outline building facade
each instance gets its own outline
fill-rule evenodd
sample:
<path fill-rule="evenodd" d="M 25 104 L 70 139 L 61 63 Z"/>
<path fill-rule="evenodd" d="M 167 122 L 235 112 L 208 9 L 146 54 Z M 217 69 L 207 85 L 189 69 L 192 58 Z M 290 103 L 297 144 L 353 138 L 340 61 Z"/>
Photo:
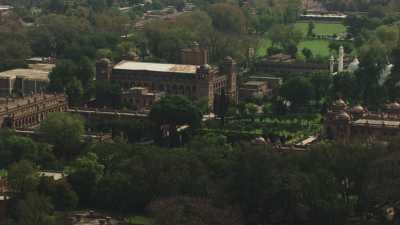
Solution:
<path fill-rule="evenodd" d="M 270 95 L 272 92 L 272 90 L 268 88 L 268 86 L 267 82 L 263 81 L 249 81 L 242 84 L 239 89 L 239 93 L 240 99 L 244 100 L 253 98 L 257 97 L 261 97 L 264 98 L 270 96 Z"/>
<path fill-rule="evenodd" d="M 329 139 L 343 141 L 348 141 L 352 139 L 372 140 L 377 139 L 384 139 L 400 135 L 400 104 L 396 102 L 387 104 L 383 112 L 371 112 L 359 105 L 352 107 L 348 107 L 346 103 L 340 99 L 333 103 L 333 104 L 325 116 L 324 121 L 324 136 Z"/>
<path fill-rule="evenodd" d="M 66 111 L 68 105 L 66 96 L 63 94 L 34 94 L 29 96 L 18 98 L 0 98 L 0 128 L 6 128 L 19 129 L 32 127 L 38 125 L 42 121 L 47 118 L 48 114 L 52 112 L 62 112 Z"/>
<path fill-rule="evenodd" d="M 283 75 L 290 74 L 297 74 L 322 73 L 329 73 L 330 69 L 330 65 L 328 62 L 320 64 L 321 63 L 310 63 L 298 61 L 290 55 L 283 54 L 275 54 L 263 59 L 256 63 L 256 70 L 260 73 L 273 74 L 280 75 L 285 74 Z"/>
<path fill-rule="evenodd" d="M 150 110 L 152 105 L 156 102 L 160 100 L 163 94 L 162 92 L 152 92 L 147 89 L 148 88 L 142 87 L 132 87 L 132 88 L 128 90 L 123 92 L 121 99 L 124 104 L 129 106 L 139 111 L 146 111 Z"/>
<path fill-rule="evenodd" d="M 215 67 L 208 65 L 208 57 L 207 50 L 199 48 L 198 44 L 193 44 L 192 48 L 182 50 L 182 64 L 175 64 L 153 63 L 123 60 L 114 66 L 109 59 L 100 59 L 96 65 L 96 80 L 118 81 L 123 89 L 128 90 L 133 87 L 144 87 L 153 92 L 163 92 L 166 94 L 172 94 L 183 95 L 194 100 L 207 99 L 210 107 L 213 105 L 214 96 L 220 94 L 224 91 L 233 102 L 237 103 L 237 71 L 235 61 L 230 57 L 226 57 L 224 61 L 219 67 Z"/>
<path fill-rule="evenodd" d="M 33 93 L 39 93 L 47 88 L 49 81 L 48 77 L 50 72 L 55 65 L 53 64 L 32 64 L 26 69 L 16 69 L 0 72 L 0 97 L 11 96 L 16 95 L 20 96 L 29 95 Z"/>

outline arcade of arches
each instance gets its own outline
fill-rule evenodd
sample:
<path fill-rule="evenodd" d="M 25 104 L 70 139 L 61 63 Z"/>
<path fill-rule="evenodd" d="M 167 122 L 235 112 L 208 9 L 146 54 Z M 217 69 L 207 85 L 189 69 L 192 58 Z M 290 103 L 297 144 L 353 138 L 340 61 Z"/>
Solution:
<path fill-rule="evenodd" d="M 32 127 L 37 125 L 46 118 L 49 113 L 54 112 L 63 112 L 67 110 L 67 97 L 63 94 L 35 94 L 35 95 L 19 98 L 4 98 L 0 99 L 0 127 L 5 128 L 19 129 Z"/>

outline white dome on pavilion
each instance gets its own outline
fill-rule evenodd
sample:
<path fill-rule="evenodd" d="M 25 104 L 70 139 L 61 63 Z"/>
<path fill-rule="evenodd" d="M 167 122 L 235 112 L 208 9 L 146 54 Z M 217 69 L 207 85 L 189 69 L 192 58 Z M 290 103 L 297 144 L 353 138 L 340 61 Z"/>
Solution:
<path fill-rule="evenodd" d="M 386 65 L 386 66 L 381 73 L 378 83 L 380 84 L 378 85 L 383 85 L 386 81 L 391 73 L 394 66 L 393 64 L 390 64 Z"/>
<path fill-rule="evenodd" d="M 348 65 L 348 71 L 353 73 L 354 72 L 358 70 L 360 62 L 359 61 L 357 57 Z"/>

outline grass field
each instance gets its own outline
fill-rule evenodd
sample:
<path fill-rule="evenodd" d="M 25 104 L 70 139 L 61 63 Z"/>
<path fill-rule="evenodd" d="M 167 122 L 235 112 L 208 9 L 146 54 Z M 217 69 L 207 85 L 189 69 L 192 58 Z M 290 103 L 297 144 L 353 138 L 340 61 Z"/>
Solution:
<path fill-rule="evenodd" d="M 325 56 L 329 56 L 330 54 L 329 43 L 331 43 L 327 40 L 311 40 L 309 41 L 304 41 L 299 43 L 298 48 L 299 52 L 300 52 L 305 48 L 306 48 L 310 49 L 313 53 L 315 55 Z"/>
<path fill-rule="evenodd" d="M 326 56 L 330 56 L 329 43 L 331 43 L 327 40 L 306 40 L 299 43 L 298 48 L 299 52 L 300 52 L 305 48 L 306 48 L 310 49 L 313 53 L 315 55 Z M 257 56 L 261 57 L 265 55 L 266 55 L 267 50 L 271 45 L 271 41 L 267 38 L 269 37 L 265 37 L 261 42 L 260 46 L 257 50 Z"/>
<path fill-rule="evenodd" d="M 148 225 L 152 225 L 153 224 L 153 220 L 150 218 L 142 216 L 133 216 L 135 217 L 130 217 L 128 220 L 129 224 Z"/>
<path fill-rule="evenodd" d="M 314 33 L 318 35 L 332 35 L 336 34 L 343 33 L 346 31 L 346 27 L 343 24 L 339 23 L 322 23 L 314 22 L 315 28 Z M 306 35 L 308 31 L 308 26 L 309 22 L 298 22 L 294 25 L 299 29 L 303 31 L 302 32 Z"/>
<path fill-rule="evenodd" d="M 311 49 L 314 55 L 326 56 L 325 57 L 330 55 L 329 44 L 330 42 L 327 40 L 305 40 L 299 43 L 298 47 L 299 53 L 305 48 Z M 346 27 L 342 24 L 338 23 L 325 23 L 315 22 L 315 28 L 314 32 L 318 35 L 330 35 L 342 33 L 346 31 Z M 261 57 L 266 55 L 267 50 L 272 44 L 267 35 L 261 40 L 260 46 L 257 50 L 257 56 Z M 302 30 L 305 36 L 307 34 L 308 26 L 308 22 L 298 22 L 294 25 Z"/>
<path fill-rule="evenodd" d="M 256 52 L 256 54 L 258 57 L 262 57 L 262 56 L 266 55 L 267 51 L 268 48 L 271 47 L 272 43 L 270 39 L 266 36 L 260 40 L 260 44 Z"/>

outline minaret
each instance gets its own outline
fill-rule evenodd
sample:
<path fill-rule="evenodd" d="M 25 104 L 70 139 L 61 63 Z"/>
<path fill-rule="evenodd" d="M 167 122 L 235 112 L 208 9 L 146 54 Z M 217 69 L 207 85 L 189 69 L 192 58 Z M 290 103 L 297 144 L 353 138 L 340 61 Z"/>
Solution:
<path fill-rule="evenodd" d="M 333 74 L 334 74 L 334 67 L 335 59 L 333 55 L 332 54 L 329 61 L 330 63 L 330 73 Z"/>
<path fill-rule="evenodd" d="M 343 72 L 344 68 L 344 50 L 343 46 L 340 46 L 339 50 L 338 63 L 338 73 Z"/>

